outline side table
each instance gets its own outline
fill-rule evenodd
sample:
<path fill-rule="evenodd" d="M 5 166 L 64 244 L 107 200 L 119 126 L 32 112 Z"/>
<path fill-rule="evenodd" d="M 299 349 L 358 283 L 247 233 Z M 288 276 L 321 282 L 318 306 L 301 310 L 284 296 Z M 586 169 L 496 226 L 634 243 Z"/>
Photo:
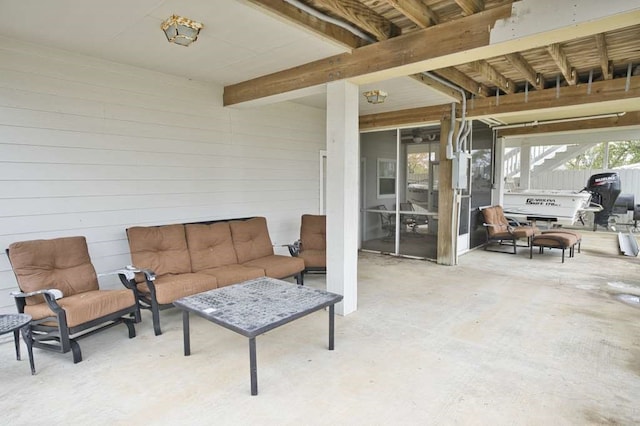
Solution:
<path fill-rule="evenodd" d="M 20 360 L 20 355 L 19 332 L 22 332 L 23 338 L 27 346 L 31 370 L 33 376 L 35 373 L 35 369 L 33 357 L 32 344 L 33 343 L 32 338 L 30 324 L 32 317 L 26 314 L 4 314 L 0 316 L 0 335 L 12 332 L 14 333 L 14 338 L 17 360 Z"/>

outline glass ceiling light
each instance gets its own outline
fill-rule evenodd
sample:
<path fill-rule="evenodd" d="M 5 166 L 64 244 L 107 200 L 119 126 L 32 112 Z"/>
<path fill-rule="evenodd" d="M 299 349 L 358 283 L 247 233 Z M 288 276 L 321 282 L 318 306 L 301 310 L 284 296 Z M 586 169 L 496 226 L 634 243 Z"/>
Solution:
<path fill-rule="evenodd" d="M 168 41 L 183 46 L 188 46 L 196 40 L 200 30 L 203 28 L 203 24 L 191 20 L 186 18 L 175 15 L 173 15 L 162 23 L 161 28 L 164 31 Z"/>
<path fill-rule="evenodd" d="M 387 93 L 381 90 L 371 90 L 373 91 L 368 91 L 363 93 L 363 94 L 366 98 L 368 103 L 375 104 L 379 104 L 384 102 L 387 96 Z"/>

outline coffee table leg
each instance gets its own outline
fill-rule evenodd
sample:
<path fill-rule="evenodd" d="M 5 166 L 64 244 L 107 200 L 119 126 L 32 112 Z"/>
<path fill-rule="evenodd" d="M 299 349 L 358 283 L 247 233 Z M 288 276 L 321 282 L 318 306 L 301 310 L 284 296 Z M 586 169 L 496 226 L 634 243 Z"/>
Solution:
<path fill-rule="evenodd" d="M 335 304 L 329 306 L 329 350 L 334 350 L 334 324 Z"/>
<path fill-rule="evenodd" d="M 257 372 L 256 349 L 256 343 L 255 338 L 249 338 L 249 344 L 250 366 L 251 393 L 251 395 L 258 395 L 257 380 Z"/>
<path fill-rule="evenodd" d="M 21 329 L 22 335 L 25 342 L 27 346 L 28 353 L 30 365 L 32 375 L 36 374 L 33 355 L 33 343 L 31 329 L 29 324 Z"/>
<path fill-rule="evenodd" d="M 19 330 L 17 329 L 13 331 L 14 336 L 14 340 L 16 355 L 16 359 L 19 360 L 20 360 L 20 351 L 19 334 Z"/>
<path fill-rule="evenodd" d="M 189 318 L 189 312 L 185 310 L 183 312 L 183 324 L 184 346 L 184 353 L 185 357 L 190 355 L 190 341 Z"/>

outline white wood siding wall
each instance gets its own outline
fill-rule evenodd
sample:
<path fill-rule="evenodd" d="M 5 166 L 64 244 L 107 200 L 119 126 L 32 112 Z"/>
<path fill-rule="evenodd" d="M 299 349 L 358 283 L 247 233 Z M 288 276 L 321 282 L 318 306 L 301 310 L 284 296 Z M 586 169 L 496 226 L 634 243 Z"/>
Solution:
<path fill-rule="evenodd" d="M 273 244 L 284 244 L 297 238 L 301 213 L 317 213 L 319 206 L 319 151 L 325 148 L 325 111 L 290 103 L 251 109 L 223 108 L 221 87 L 0 38 L 0 249 L 0 312 L 15 312 L 15 307 L 10 292 L 17 288 L 4 248 L 14 241 L 77 235 L 86 235 L 93 263 L 99 273 L 131 263 L 125 229 L 134 225 L 149 225 L 262 215 L 266 217 Z M 121 286 L 115 278 L 100 280 L 105 289 Z M 279 248 L 277 252 L 285 254 L 287 249 Z"/>

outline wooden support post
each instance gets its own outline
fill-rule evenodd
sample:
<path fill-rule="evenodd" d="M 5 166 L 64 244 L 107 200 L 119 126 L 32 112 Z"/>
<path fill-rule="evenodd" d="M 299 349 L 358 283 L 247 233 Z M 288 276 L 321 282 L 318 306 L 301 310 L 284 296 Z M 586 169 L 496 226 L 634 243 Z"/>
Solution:
<path fill-rule="evenodd" d="M 441 121 L 439 165 L 438 200 L 438 227 L 437 250 L 437 263 L 444 265 L 456 265 L 457 236 L 458 232 L 457 221 L 457 205 L 453 188 L 452 161 L 446 158 L 447 137 L 451 124 L 450 116 L 445 116 Z M 456 122 L 454 129 L 454 150 L 455 148 L 455 136 L 459 127 Z"/>

